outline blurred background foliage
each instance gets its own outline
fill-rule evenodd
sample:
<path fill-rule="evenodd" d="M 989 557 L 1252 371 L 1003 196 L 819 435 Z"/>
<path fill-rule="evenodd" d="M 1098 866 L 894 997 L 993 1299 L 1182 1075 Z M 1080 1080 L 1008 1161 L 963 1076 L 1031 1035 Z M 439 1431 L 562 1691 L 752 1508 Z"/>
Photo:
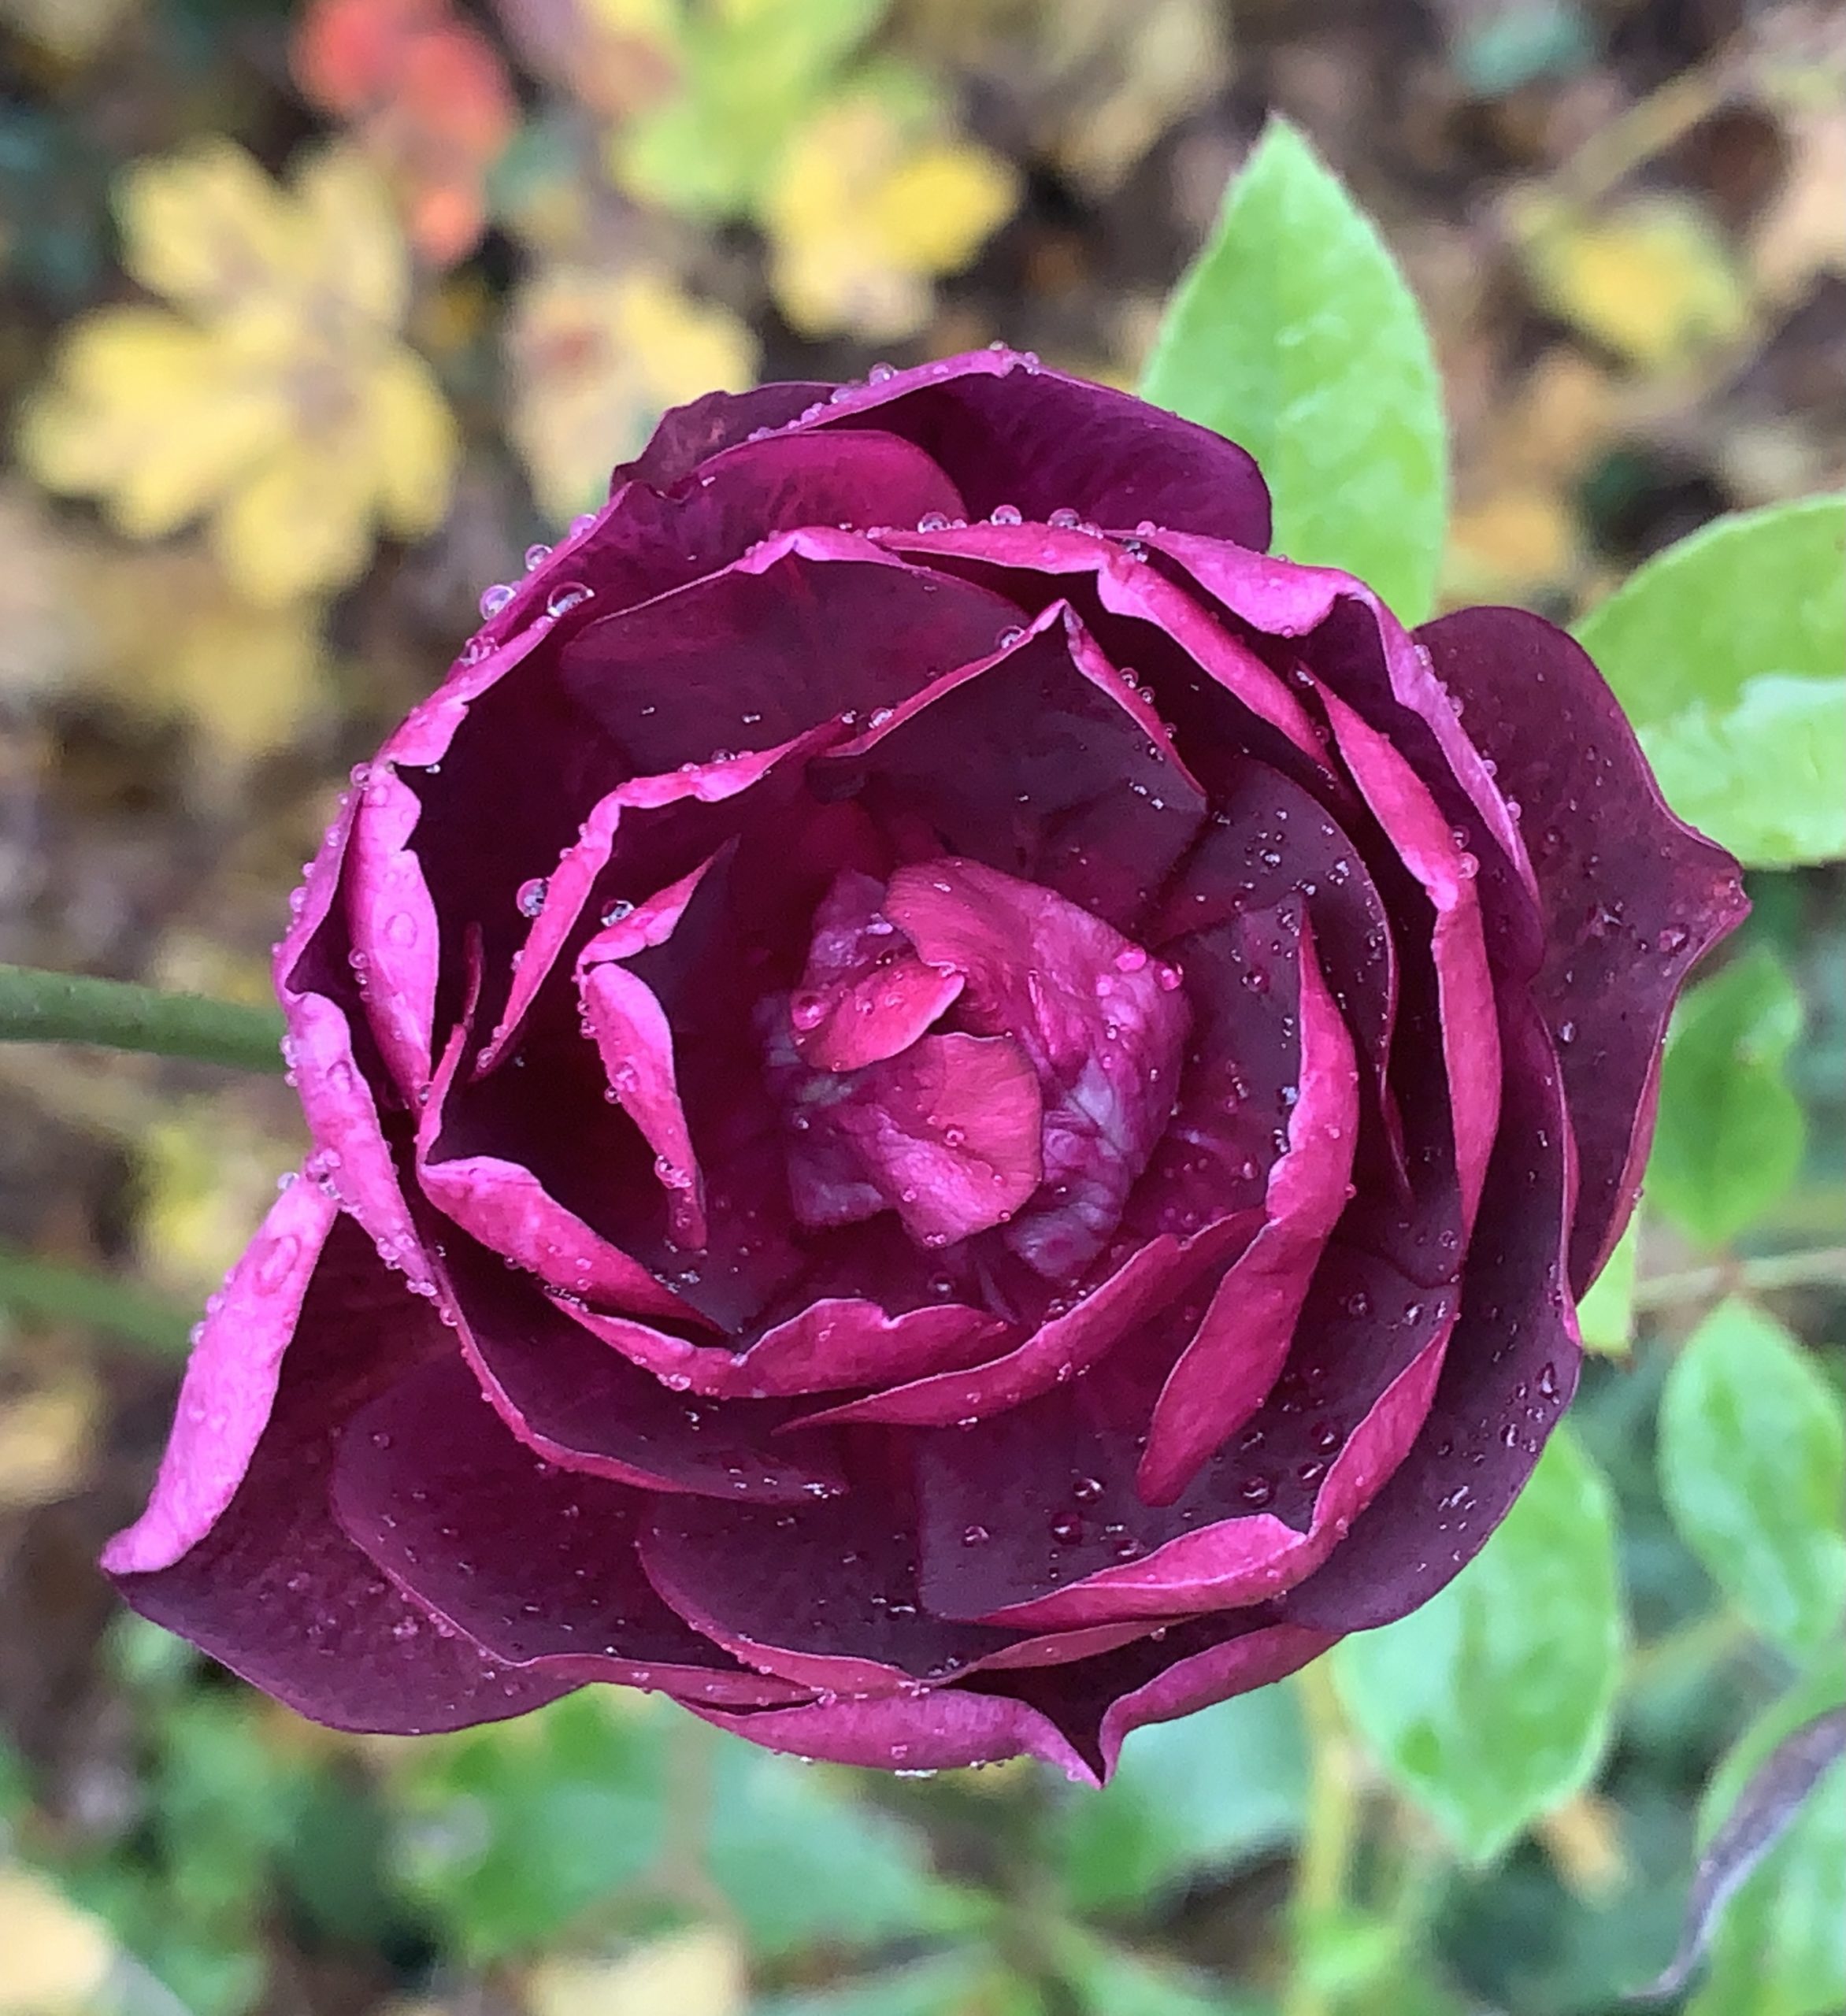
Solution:
<path fill-rule="evenodd" d="M 1111 383 L 1138 382 L 1168 294 L 1270 108 L 1285 111 L 1377 221 L 1427 316 L 1448 410 L 1451 512 L 1433 593 L 1584 617 L 1675 799 L 1751 862 L 1755 918 L 1675 1026 L 1647 1211 L 1584 1311 L 1596 1361 L 1573 1421 L 1488 1555 L 1410 1625 L 1355 1641 L 1306 1679 L 1135 1736 L 1110 1791 L 1079 1793 L 1029 1766 L 892 1781 L 762 1755 L 643 1697 L 594 1689 L 514 1725 L 410 1744 L 313 1729 L 117 1609 L 91 1565 L 101 1540 L 137 1509 L 163 1435 L 187 1326 L 302 1145 L 283 1088 L 154 1059 L 0 1047 L 0 2016 L 1595 2016 L 1671 1954 L 1699 1847 L 1783 1734 L 1842 1699 L 1842 1218 L 1846 1216 L 1846 839 L 1837 797 L 1840 598 L 1800 590 L 1800 541 L 1837 568 L 1837 510 L 1745 520 L 1608 602 L 1637 564 L 1716 517 L 1839 490 L 1846 479 L 1846 17 L 1814 0 L 0 0 L 0 957 L 261 1000 L 275 921 L 346 769 L 442 672 L 491 584 L 588 507 L 665 404 L 762 376 L 835 378 L 1001 339 Z M 1706 1973 L 1674 2003 L 1703 2016 L 1822 2016 L 1846 2007 L 1846 1788 L 1837 1766 L 1722 1914 Z M 1347 494 L 1336 429 L 1279 441 L 1294 502 Z M 1288 274 L 1325 238 L 1278 227 Z"/>

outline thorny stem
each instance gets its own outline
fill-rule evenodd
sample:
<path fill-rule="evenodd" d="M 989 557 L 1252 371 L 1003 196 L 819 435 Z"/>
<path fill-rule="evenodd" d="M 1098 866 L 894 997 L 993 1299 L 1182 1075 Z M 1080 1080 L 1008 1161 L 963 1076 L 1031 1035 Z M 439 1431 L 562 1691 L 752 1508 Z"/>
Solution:
<path fill-rule="evenodd" d="M 1304 1669 L 1297 1678 L 1309 1738 L 1311 1763 L 1307 1804 L 1291 1905 L 1294 1943 L 1293 1963 L 1281 2016 L 1329 2016 L 1333 2003 L 1312 1961 L 1315 1932 L 1337 1918 L 1344 1907 L 1362 1819 L 1360 1761 L 1339 1704 L 1329 1662 L 1324 1657 Z"/>
<path fill-rule="evenodd" d="M 1633 1301 L 1637 1310 L 1651 1310 L 1713 1301 L 1736 1291 L 1760 1293 L 1806 1285 L 1846 1284 L 1846 1246 L 1832 1246 L 1754 1258 L 1724 1260 L 1694 1269 L 1640 1279 L 1635 1286 Z"/>
<path fill-rule="evenodd" d="M 0 964 L 0 1040 L 77 1043 L 198 1059 L 249 1070 L 279 1073 L 284 1068 L 280 1054 L 281 1018 L 276 1010 L 102 978 Z"/>

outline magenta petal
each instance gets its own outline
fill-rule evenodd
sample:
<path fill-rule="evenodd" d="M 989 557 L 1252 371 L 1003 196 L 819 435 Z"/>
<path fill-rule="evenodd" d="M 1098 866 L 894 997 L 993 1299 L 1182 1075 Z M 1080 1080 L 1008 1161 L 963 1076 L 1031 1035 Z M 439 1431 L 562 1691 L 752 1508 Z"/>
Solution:
<path fill-rule="evenodd" d="M 893 706 L 945 673 L 992 650 L 997 632 L 1018 615 L 1014 606 L 992 591 L 895 561 L 877 547 L 845 532 L 779 534 L 727 570 L 583 625 L 558 652 L 558 676 L 564 688 L 624 750 L 632 773 L 665 774 L 683 762 L 715 761 L 714 750 L 761 749 L 788 741 L 828 720 Z"/>
<path fill-rule="evenodd" d="M 965 1025 L 984 1034 L 1010 1033 L 1023 1047 L 1037 1073 L 1044 1097 L 1043 1200 L 1018 1214 L 1004 1234 L 1006 1247 L 1048 1280 L 1073 1282 L 1105 1246 L 1175 1106 L 1190 1014 L 1179 974 L 1095 917 L 1052 893 L 970 861 L 946 858 L 898 870 L 888 886 L 884 908 L 927 962 L 963 975 L 967 988 L 958 1010 Z"/>
<path fill-rule="evenodd" d="M 332 1517 L 327 1499 L 338 1431 L 379 1389 L 449 1341 L 429 1310 L 390 1277 L 360 1230 L 343 1216 L 326 1225 L 309 1185 L 300 1184 L 271 1216 L 220 1327 L 202 1338 L 202 1373 L 189 1373 L 184 1405 L 221 1400 L 237 1415 L 229 1462 L 248 1457 L 227 1503 L 216 1458 L 204 1458 L 183 1424 L 171 1477 L 165 1468 L 149 1515 L 111 1545 L 109 1569 L 129 1604 L 301 1713 L 335 1727 L 407 1734 L 450 1729 L 522 1713 L 570 1690 L 572 1678 L 512 1670 L 402 1595 L 347 1537 Z M 275 1349 L 274 1316 L 294 1300 L 311 1268 L 265 1419 L 259 1419 Z M 251 1369 L 228 1376 L 224 1362 L 239 1347 L 252 1349 Z M 273 1283 L 261 1282 L 266 1262 L 278 1269 Z M 255 1315 L 252 1329 L 243 1329 L 239 1311 Z"/>
<path fill-rule="evenodd" d="M 285 1349 L 295 1331 L 303 1300 L 339 1209 L 314 1184 L 294 1180 L 280 1193 L 195 1335 L 169 1439 L 150 1502 L 138 1521 L 111 1540 L 101 1559 L 111 1574 L 143 1573 L 170 1566 L 210 1530 L 236 1494 L 270 1416 Z"/>
<path fill-rule="evenodd" d="M 412 1095 L 428 1084 L 432 1070 L 439 954 L 436 910 L 410 841 L 422 810 L 415 793 L 383 761 L 373 765 L 361 789 L 346 870 L 346 903 L 355 964 L 367 975 L 366 1006 L 373 1032 L 395 1081 Z"/>
<path fill-rule="evenodd" d="M 1558 1046 L 1578 1154 L 1579 1188 L 1571 1250 L 1572 1288 L 1580 1293 L 1599 1271 L 1633 1207 L 1651 1133 L 1651 1078 L 1670 1006 L 1689 969 L 1747 911 L 1736 862 L 1667 810 L 1622 710 L 1581 647 L 1562 632 L 1524 610 L 1478 608 L 1441 618 L 1418 632 L 1439 676 L 1465 704 L 1465 724 L 1498 767 L 1498 783 L 1520 802 L 1545 918 L 1546 962 L 1534 991 Z"/>
<path fill-rule="evenodd" d="M 703 1720 L 770 1750 L 803 1757 L 885 1770 L 934 1770 L 994 1763 L 1019 1755 L 1031 1755 L 1056 1767 L 1077 1784 L 1095 1785 L 1097 1775 L 1052 1721 L 1022 1701 L 958 1688 L 933 1690 L 921 1696 L 900 1693 L 865 1699 L 843 1699 L 823 1705 L 736 1714 L 693 1707 Z"/>
<path fill-rule="evenodd" d="M 806 965 L 791 1004 L 794 1048 L 803 1062 L 815 1070 L 842 1073 L 893 1057 L 921 1036 L 962 991 L 961 977 L 925 965 L 881 910 L 884 883 L 858 869 L 843 869 L 816 912 Z"/>
<path fill-rule="evenodd" d="M 1116 1699 L 1102 1718 L 1099 1740 L 1106 1777 L 1114 1770 L 1122 1742 L 1135 1729 L 1180 1717 L 1288 1677 L 1330 1647 L 1338 1634 L 1285 1623 L 1266 1625 L 1174 1662 L 1156 1677 Z"/>
<path fill-rule="evenodd" d="M 617 491 L 625 482 L 638 481 L 658 490 L 679 484 L 708 458 L 743 443 L 759 429 L 784 428 L 814 406 L 824 403 L 832 387 L 825 383 L 783 382 L 763 385 L 740 394 L 715 391 L 665 413 L 639 456 L 615 469 L 611 484 Z"/>
<path fill-rule="evenodd" d="M 579 984 L 585 1018 L 602 1059 L 612 1096 L 636 1125 L 655 1154 L 654 1173 L 667 1193 L 674 1243 L 689 1249 L 704 1246 L 707 1236 L 702 1178 L 680 1099 L 675 1073 L 673 1033 L 658 999 L 643 980 L 620 965 L 611 962 L 585 966 Z"/>
<path fill-rule="evenodd" d="M 1359 1120 L 1358 1076 L 1352 1040 L 1321 976 L 1310 932 L 1303 930 L 1299 945 L 1300 1073 L 1298 1099 L 1290 1116 L 1288 1148 L 1270 1169 L 1262 1230 L 1226 1273 L 1193 1340 L 1181 1354 L 1156 1402 L 1136 1481 L 1140 1495 L 1150 1503 L 1171 1503 L 1207 1457 L 1252 1416 L 1283 1368 L 1320 1254 L 1347 1202 Z"/>
<path fill-rule="evenodd" d="M 1366 803 L 1436 910 L 1433 939 L 1456 1162 L 1462 1191 L 1464 1228 L 1473 1225 L 1499 1120 L 1501 1062 L 1494 990 L 1475 879 L 1479 865 L 1447 825 L 1428 788 L 1387 739 L 1330 692 L 1323 695 L 1337 747 Z"/>
<path fill-rule="evenodd" d="M 342 1435 L 332 1495 L 335 1514 L 348 1535 L 396 1584 L 500 1660 L 520 1667 L 541 1662 L 573 1676 L 651 1687 L 724 1705 L 762 1706 L 798 1696 L 745 1670 L 659 1600 L 642 1570 L 636 1544 L 648 1499 L 620 1484 L 560 1469 L 538 1458 L 507 1432 L 459 1356 L 444 1356 L 410 1372 L 359 1412 Z"/>
<path fill-rule="evenodd" d="M 565 1303 L 561 1305 L 576 1322 L 673 1388 L 723 1398 L 768 1398 L 910 1379 L 977 1362 L 990 1351 L 1007 1327 L 986 1312 L 955 1303 L 923 1306 L 892 1314 L 867 1299 L 828 1296 L 810 1302 L 795 1315 L 766 1330 L 757 1342 L 736 1350 L 698 1345 L 644 1325 Z"/>
<path fill-rule="evenodd" d="M 1161 1236 L 1137 1247 L 1119 1269 L 1065 1312 L 1047 1321 L 1016 1349 L 996 1359 L 910 1382 L 808 1418 L 814 1424 L 875 1421 L 915 1427 L 945 1426 L 1006 1411 L 1081 1374 L 1129 1333 L 1178 1299 L 1218 1259 L 1240 1228 L 1219 1225 L 1190 1242 Z"/>
<path fill-rule="evenodd" d="M 1062 509 L 1124 530 L 1145 519 L 1259 548 L 1268 543 L 1270 518 L 1267 490 L 1251 457 L 1218 435 L 1102 386 L 1042 369 L 1033 358 L 1003 349 L 971 352 L 895 373 L 865 385 L 843 387 L 812 418 L 823 432 L 874 425 L 917 442 L 955 480 L 973 516 L 1007 504 L 1040 521 Z"/>
<path fill-rule="evenodd" d="M 439 1264 L 461 1347 L 493 1404 L 520 1441 L 553 1463 L 644 1489 L 787 1503 L 843 1488 L 828 1436 L 771 1437 L 789 1421 L 789 1404 L 775 1400 L 711 1403 L 682 1399 L 628 1358 L 599 1343 L 489 1253 L 458 1238 Z"/>
<path fill-rule="evenodd" d="M 1472 1558 L 1509 1509 L 1575 1388 L 1582 1351 L 1567 1285 L 1565 1255 L 1572 1176 L 1570 1141 L 1555 1058 L 1539 1016 L 1529 1002 L 1512 1001 L 1506 1011 L 1507 1107 L 1463 1279 L 1459 1320 L 1422 1429 L 1399 1466 L 1328 1562 L 1288 1595 L 1283 1608 L 1292 1621 L 1344 1632 L 1390 1622 L 1426 1602 Z"/>

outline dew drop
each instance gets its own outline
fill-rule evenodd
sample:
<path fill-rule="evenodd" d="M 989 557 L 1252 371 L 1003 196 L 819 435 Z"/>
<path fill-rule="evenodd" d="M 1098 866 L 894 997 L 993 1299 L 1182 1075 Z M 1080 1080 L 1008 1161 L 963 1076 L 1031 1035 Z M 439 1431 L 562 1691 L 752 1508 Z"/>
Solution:
<path fill-rule="evenodd" d="M 536 919 L 544 909 L 549 891 L 548 879 L 544 877 L 533 877 L 521 884 L 516 895 L 516 905 L 521 914 L 529 919 Z"/>
<path fill-rule="evenodd" d="M 483 619 L 491 619 L 506 608 L 513 598 L 515 590 L 512 586 L 504 584 L 493 584 L 483 591 L 479 599 L 479 606 Z"/>

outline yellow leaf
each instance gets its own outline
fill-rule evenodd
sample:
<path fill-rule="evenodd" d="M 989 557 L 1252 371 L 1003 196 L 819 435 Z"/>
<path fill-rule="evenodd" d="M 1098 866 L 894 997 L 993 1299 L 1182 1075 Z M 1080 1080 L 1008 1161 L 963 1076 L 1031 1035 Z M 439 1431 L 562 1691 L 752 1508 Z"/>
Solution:
<path fill-rule="evenodd" d="M 65 684 L 82 661 L 91 627 L 80 600 L 83 586 L 80 550 L 53 520 L 42 496 L 22 483 L 0 480 L 0 547 L 8 562 L 0 571 L 0 705 L 17 705 Z"/>
<path fill-rule="evenodd" d="M 365 569 L 377 524 L 413 536 L 439 523 L 452 491 L 458 449 L 454 421 L 431 373 L 399 335 L 409 308 L 410 265 L 384 183 L 354 148 L 338 143 L 303 158 L 291 190 L 277 187 L 243 150 L 221 139 L 135 167 L 124 180 L 120 202 L 129 269 L 185 313 L 142 307 L 103 309 L 76 323 L 56 354 L 53 378 L 27 402 L 20 435 L 22 455 L 50 488 L 99 495 L 115 523 L 134 538 L 160 537 L 209 513 L 213 543 L 243 595 L 268 605 L 343 586 Z"/>
<path fill-rule="evenodd" d="M 101 310 L 73 325 L 55 355 L 55 380 L 27 402 L 17 435 L 21 459 L 48 488 L 65 493 L 102 492 L 113 522 L 132 538 L 161 538 L 187 521 L 287 439 L 289 415 L 280 387 L 228 369 L 213 335 L 158 309 L 128 307 Z"/>
<path fill-rule="evenodd" d="M 288 200 L 246 150 L 227 139 L 214 136 L 172 156 L 139 161 L 127 169 L 118 190 L 116 206 L 122 232 L 124 265 L 142 286 L 208 316 L 290 283 L 293 233 Z"/>
<path fill-rule="evenodd" d="M 666 275 L 639 268 L 615 274 L 569 266 L 547 269 L 525 286 L 514 303 L 506 336 L 515 403 L 508 424 L 542 509 L 558 522 L 601 500 L 613 466 L 638 449 L 663 410 L 712 389 L 742 389 L 754 376 L 757 348 L 750 332 L 725 309 L 690 298 Z"/>
<path fill-rule="evenodd" d="M 0 13 L 17 27 L 23 35 L 65 62 L 77 65 L 96 55 L 114 27 L 134 6 L 136 0 L 0 0 Z"/>
<path fill-rule="evenodd" d="M 608 1962 L 553 1959 L 541 1962 L 528 1977 L 524 2001 L 531 2016 L 742 2016 L 747 1994 L 744 1959 L 733 1936 L 714 1926 L 695 1926 L 654 1940 Z"/>
<path fill-rule="evenodd" d="M 103 1987 L 113 1959 L 113 1944 L 99 1920 L 69 1902 L 46 1878 L 17 1865 L 0 1863 L 0 1936 L 3 1936 L 7 1964 L 0 1971 L 0 2016 L 46 2016 L 46 2012 L 77 2011 L 91 2004 Z"/>
<path fill-rule="evenodd" d="M 94 1381 L 73 1369 L 60 1380 L 0 1401 L 0 1510 L 15 1510 L 51 1503 L 69 1494 L 85 1476 L 93 1452 L 100 1398 Z"/>
<path fill-rule="evenodd" d="M 1526 191 L 1508 214 L 1533 292 L 1553 312 L 1633 363 L 1653 372 L 1668 369 L 1740 340 L 1751 324 L 1750 299 L 1735 261 L 1714 226 L 1696 206 L 1681 196 L 1655 192 L 1631 198 L 1599 216 L 1586 217 L 1547 196 Z"/>
<path fill-rule="evenodd" d="M 276 1173 L 299 1158 L 295 1143 L 278 1141 L 230 1099 L 202 1099 L 161 1117 L 138 1144 L 137 1190 L 142 1203 L 136 1238 L 150 1280 L 179 1295 L 202 1298 L 217 1288 L 250 1240 L 274 1198 Z"/>
<path fill-rule="evenodd" d="M 1017 177 L 1003 160 L 969 143 L 940 140 L 878 94 L 866 92 L 838 101 L 807 124 L 787 150 L 763 203 L 762 217 L 772 243 L 771 280 L 780 305 L 795 327 L 814 336 L 849 329 L 869 340 L 892 339 L 915 332 L 928 318 L 932 303 L 932 279 L 965 265 L 1018 202 Z"/>

